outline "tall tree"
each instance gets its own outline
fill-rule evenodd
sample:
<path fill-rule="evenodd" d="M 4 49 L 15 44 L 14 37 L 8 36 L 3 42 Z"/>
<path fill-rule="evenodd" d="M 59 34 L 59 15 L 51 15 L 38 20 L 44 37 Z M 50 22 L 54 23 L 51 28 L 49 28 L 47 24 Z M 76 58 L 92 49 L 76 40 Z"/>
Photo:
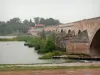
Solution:
<path fill-rule="evenodd" d="M 40 19 L 40 24 L 44 24 L 45 26 L 45 19 L 43 18 Z"/>
<path fill-rule="evenodd" d="M 40 21 L 40 17 L 35 17 L 34 20 L 35 24 L 38 24 Z"/>

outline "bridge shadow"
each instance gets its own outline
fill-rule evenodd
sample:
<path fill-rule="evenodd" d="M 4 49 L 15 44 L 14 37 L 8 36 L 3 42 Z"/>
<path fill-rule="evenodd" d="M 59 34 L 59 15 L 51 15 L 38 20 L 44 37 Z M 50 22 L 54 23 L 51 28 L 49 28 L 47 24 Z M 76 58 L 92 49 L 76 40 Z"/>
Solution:
<path fill-rule="evenodd" d="M 98 57 L 99 56 L 100 58 L 100 30 L 99 28 L 94 36 L 90 46 L 90 52 L 92 56 L 97 56 Z"/>

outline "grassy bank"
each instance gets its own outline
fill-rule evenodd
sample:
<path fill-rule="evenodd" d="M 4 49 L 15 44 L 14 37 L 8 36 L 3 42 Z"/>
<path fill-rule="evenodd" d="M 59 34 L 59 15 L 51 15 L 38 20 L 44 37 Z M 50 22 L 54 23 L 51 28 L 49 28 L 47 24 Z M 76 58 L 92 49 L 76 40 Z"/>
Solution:
<path fill-rule="evenodd" d="M 23 66 L 9 65 L 0 65 L 0 71 L 15 71 L 28 70 L 53 70 L 66 69 L 89 69 L 100 68 L 100 66 L 69 66 L 71 67 L 65 66 Z"/>
<path fill-rule="evenodd" d="M 63 52 L 57 51 L 53 51 L 55 52 L 50 52 L 46 53 L 42 56 L 38 59 L 52 59 L 53 56 L 60 56 L 64 54 Z"/>

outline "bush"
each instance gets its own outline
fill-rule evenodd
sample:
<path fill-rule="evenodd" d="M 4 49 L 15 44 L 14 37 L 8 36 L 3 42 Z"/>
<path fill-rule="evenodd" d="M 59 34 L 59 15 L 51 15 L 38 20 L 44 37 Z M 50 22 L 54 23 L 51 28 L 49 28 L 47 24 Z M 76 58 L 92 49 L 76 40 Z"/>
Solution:
<path fill-rule="evenodd" d="M 49 36 L 45 38 L 37 37 L 25 36 L 27 37 L 23 36 L 25 37 L 20 36 L 15 39 L 20 40 L 22 40 L 26 42 L 26 44 L 29 44 L 25 46 L 34 47 L 35 47 L 35 51 L 36 49 L 38 53 L 43 53 L 52 52 L 56 50 L 55 44 L 53 36 Z"/>
<path fill-rule="evenodd" d="M 58 51 L 54 51 L 53 54 L 53 56 L 59 56 L 63 54 L 63 52 Z"/>
<path fill-rule="evenodd" d="M 49 52 L 50 53 L 46 53 L 41 57 L 38 59 L 51 59 L 53 55 L 53 53 Z"/>
<path fill-rule="evenodd" d="M 41 57 L 38 59 L 52 59 L 53 56 L 59 56 L 63 54 L 62 52 L 58 51 L 53 51 L 55 52 L 50 52 L 46 53 Z"/>
<path fill-rule="evenodd" d="M 33 46 L 35 47 L 35 50 L 39 50 L 40 48 L 40 46 L 38 45 Z"/>
<path fill-rule="evenodd" d="M 53 41 L 53 40 L 48 38 L 46 42 L 46 44 L 45 48 L 46 52 L 51 52 L 55 50 L 55 45 Z"/>

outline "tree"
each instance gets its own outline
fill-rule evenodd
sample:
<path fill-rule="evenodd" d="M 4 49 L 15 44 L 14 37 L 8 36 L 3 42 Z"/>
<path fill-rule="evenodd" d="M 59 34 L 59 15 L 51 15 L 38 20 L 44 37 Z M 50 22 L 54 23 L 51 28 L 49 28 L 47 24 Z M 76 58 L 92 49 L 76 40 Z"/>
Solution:
<path fill-rule="evenodd" d="M 45 25 L 48 25 L 46 26 L 51 25 L 56 25 L 60 24 L 59 20 L 56 20 L 52 18 L 47 18 L 45 21 Z"/>
<path fill-rule="evenodd" d="M 36 17 L 35 16 L 34 21 L 33 23 L 31 19 L 29 20 L 25 19 L 23 22 L 19 19 L 21 18 L 16 17 L 14 18 L 13 18 L 6 22 L 2 21 L 0 21 L 0 35 L 14 34 L 19 33 L 27 33 L 29 28 L 32 26 L 36 26 L 34 25 L 39 23 L 42 24 L 43 24 L 47 26 L 55 25 L 59 24 L 59 20 L 58 20 L 51 18 L 46 18 L 48 19 L 41 18 L 40 20 L 40 17 Z"/>
<path fill-rule="evenodd" d="M 43 19 L 45 18 L 36 17 L 34 18 L 35 24 L 40 24 L 38 23 L 43 24 L 47 26 L 52 25 L 56 25 L 60 24 L 59 20 L 58 20 L 51 18 Z"/>
<path fill-rule="evenodd" d="M 13 18 L 12 20 L 11 18 L 9 22 L 14 23 L 21 23 L 21 20 L 18 18 Z"/>
<path fill-rule="evenodd" d="M 4 21 L 0 21 L 0 25 L 5 24 L 5 22 Z"/>
<path fill-rule="evenodd" d="M 38 24 L 40 22 L 40 18 L 39 17 L 35 17 L 34 20 L 35 24 Z"/>
<path fill-rule="evenodd" d="M 32 23 L 32 20 L 30 18 L 30 23 Z"/>
<path fill-rule="evenodd" d="M 30 22 L 26 19 L 23 21 L 24 26 L 25 25 L 29 25 Z"/>
<path fill-rule="evenodd" d="M 21 20 L 18 18 L 13 18 L 8 21 L 6 22 L 0 22 L 0 34 L 3 35 L 11 34 L 15 34 L 18 33 L 16 34 L 21 33 L 27 33 L 30 26 L 29 24 L 31 23 L 27 20 L 24 20 L 22 23 Z"/>
<path fill-rule="evenodd" d="M 46 25 L 53 25 L 54 21 L 53 18 L 50 18 L 46 19 Z"/>
<path fill-rule="evenodd" d="M 44 18 L 41 18 L 40 20 L 40 24 L 44 24 L 45 26 L 45 22 L 46 22 Z"/>
<path fill-rule="evenodd" d="M 55 20 L 55 24 L 57 25 L 60 24 L 59 20 Z"/>

